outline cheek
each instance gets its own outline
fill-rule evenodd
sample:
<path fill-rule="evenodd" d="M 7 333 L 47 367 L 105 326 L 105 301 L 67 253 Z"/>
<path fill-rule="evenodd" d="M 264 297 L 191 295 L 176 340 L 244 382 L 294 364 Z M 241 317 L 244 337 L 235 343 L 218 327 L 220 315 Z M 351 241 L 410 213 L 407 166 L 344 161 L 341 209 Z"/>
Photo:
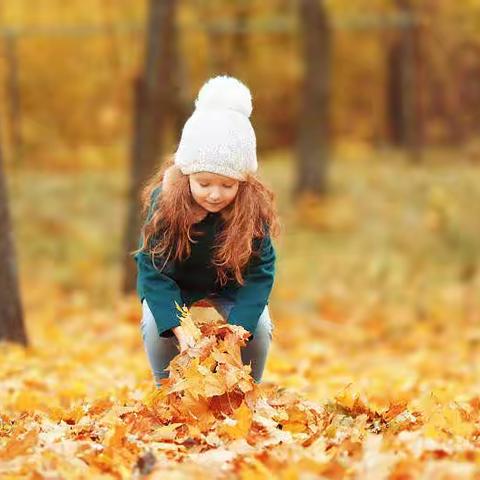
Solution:
<path fill-rule="evenodd" d="M 204 195 L 204 193 L 201 188 L 197 188 L 199 187 L 192 186 L 191 190 L 193 197 L 199 199 L 197 198 L 202 198 Z"/>
<path fill-rule="evenodd" d="M 228 199 L 229 201 L 233 201 L 236 196 L 238 192 L 238 188 L 237 190 L 231 191 L 228 192 Z"/>

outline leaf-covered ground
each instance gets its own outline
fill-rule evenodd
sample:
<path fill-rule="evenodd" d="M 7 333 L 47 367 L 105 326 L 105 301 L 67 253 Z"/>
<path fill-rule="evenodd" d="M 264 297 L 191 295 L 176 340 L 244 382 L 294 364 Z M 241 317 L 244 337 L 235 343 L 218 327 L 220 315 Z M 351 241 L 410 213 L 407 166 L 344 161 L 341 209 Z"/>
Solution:
<path fill-rule="evenodd" d="M 387 158 L 367 163 L 346 159 L 332 170 L 333 185 L 331 198 L 319 206 L 305 199 L 301 209 L 291 209 L 283 179 L 289 167 L 280 159 L 266 166 L 266 175 L 278 193 L 286 230 L 278 246 L 279 260 L 277 281 L 271 304 L 275 335 L 262 384 L 256 386 L 239 360 L 242 330 L 225 326 L 212 311 L 195 309 L 186 320 L 192 329 L 199 328 L 197 348 L 179 355 L 172 364 L 172 376 L 158 391 L 153 386 L 139 331 L 140 305 L 135 297 L 120 297 L 116 254 L 119 250 L 121 217 L 113 215 L 116 194 L 121 199 L 123 181 L 117 177 L 107 181 L 93 175 L 73 179 L 37 174 L 17 176 L 12 185 L 27 325 L 32 344 L 28 349 L 10 345 L 0 346 L 0 478 L 195 478 L 206 474 L 211 478 L 297 478 L 436 479 L 479 478 L 480 376 L 480 283 L 478 246 L 480 219 L 473 208 L 480 200 L 480 171 L 477 165 L 444 163 L 415 167 Z M 94 207 L 108 198 L 111 203 L 103 209 Z M 21 220 L 29 212 L 32 222 Z"/>

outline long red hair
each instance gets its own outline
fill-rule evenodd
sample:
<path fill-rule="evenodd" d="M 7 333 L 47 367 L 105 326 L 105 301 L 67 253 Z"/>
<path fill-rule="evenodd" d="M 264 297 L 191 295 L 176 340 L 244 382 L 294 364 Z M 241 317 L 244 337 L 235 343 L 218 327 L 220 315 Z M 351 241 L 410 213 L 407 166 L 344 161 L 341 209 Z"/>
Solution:
<path fill-rule="evenodd" d="M 140 195 L 142 216 L 145 220 L 141 231 L 142 237 L 142 247 L 130 253 L 149 252 L 152 258 L 157 255 L 165 258 L 165 265 L 168 260 L 181 261 L 187 259 L 191 252 L 191 243 L 197 242 L 193 237 L 199 234 L 194 225 L 198 218 L 199 206 L 191 195 L 188 175 L 184 175 L 177 167 L 172 166 L 173 161 L 170 157 L 145 184 Z M 254 175 L 250 174 L 245 181 L 240 182 L 237 194 L 232 202 L 220 212 L 225 225 L 217 235 L 212 262 L 216 268 L 217 278 L 222 287 L 229 279 L 235 279 L 240 285 L 244 284 L 243 272 L 252 255 L 258 254 L 254 249 L 254 239 L 264 237 L 267 233 L 272 237 L 277 237 L 280 232 L 280 222 L 276 210 L 274 193 Z M 165 195 L 165 186 L 149 221 L 146 224 L 146 217 L 150 208 L 152 192 L 162 184 L 167 168 L 174 177 L 169 184 L 168 191 Z"/>

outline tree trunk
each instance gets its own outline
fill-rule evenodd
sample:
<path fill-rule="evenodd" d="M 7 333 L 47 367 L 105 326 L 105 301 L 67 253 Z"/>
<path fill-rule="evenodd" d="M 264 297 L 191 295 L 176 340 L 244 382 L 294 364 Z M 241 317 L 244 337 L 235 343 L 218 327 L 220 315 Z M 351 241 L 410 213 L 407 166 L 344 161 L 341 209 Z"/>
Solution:
<path fill-rule="evenodd" d="M 418 86 L 418 39 L 419 31 L 413 20 L 413 11 L 409 0 L 396 0 L 395 2 L 399 13 L 403 14 L 406 23 L 401 26 L 398 33 L 388 53 L 387 60 L 388 79 L 387 88 L 387 114 L 390 140 L 393 145 L 408 149 L 412 159 L 418 161 L 420 153 L 419 111 Z"/>
<path fill-rule="evenodd" d="M 5 37 L 6 80 L 5 86 L 7 95 L 7 113 L 8 119 L 10 147 L 11 157 L 14 161 L 14 165 L 17 167 L 23 163 L 23 148 L 24 148 L 22 135 L 21 100 L 21 94 L 19 72 L 19 55 L 17 38 L 15 34 L 10 34 Z"/>
<path fill-rule="evenodd" d="M 7 185 L 5 177 L 1 147 L 0 148 L 0 256 L 3 264 L 0 269 L 0 340 L 4 340 L 16 342 L 26 345 L 28 344 L 23 318 L 23 314 L 18 283 L 17 267 L 14 246 L 12 228 L 8 205 Z"/>
<path fill-rule="evenodd" d="M 305 70 L 304 78 L 301 92 L 302 96 L 297 135 L 297 182 L 293 192 L 295 196 L 308 192 L 318 195 L 326 194 L 327 187 L 327 171 L 329 160 L 330 127 L 329 108 L 331 95 L 330 91 L 331 61 L 331 31 L 325 6 L 324 1 L 312 0 L 299 0 L 299 10 L 301 29 L 303 33 L 302 41 Z"/>
<path fill-rule="evenodd" d="M 402 76 L 401 72 L 402 64 L 400 60 L 402 53 L 401 42 L 396 38 L 387 53 L 387 71 L 388 73 L 386 94 L 387 92 L 387 99 L 386 104 L 387 108 L 388 130 L 388 134 L 390 143 L 395 146 L 404 146 L 405 136 L 404 114 L 402 112 L 404 103 L 402 96 L 403 93 L 401 80 Z"/>
<path fill-rule="evenodd" d="M 185 92 L 188 92 L 187 83 L 187 70 L 184 58 L 181 51 L 178 33 L 178 28 L 175 22 L 173 29 L 175 33 L 172 39 L 173 48 L 172 63 L 172 71 L 171 92 L 169 96 L 170 106 L 169 118 L 171 118 L 173 127 L 174 138 L 179 139 L 181 135 L 184 124 L 191 113 L 191 102 Z"/>
<path fill-rule="evenodd" d="M 145 52 L 145 62 L 143 75 L 137 79 L 134 86 L 135 94 L 133 130 L 133 140 L 131 154 L 131 170 L 130 174 L 129 207 L 125 232 L 125 261 L 123 291 L 128 293 L 134 290 L 136 285 L 136 270 L 134 261 L 130 253 L 138 247 L 138 240 L 141 227 L 139 196 L 141 190 L 147 179 L 153 174 L 161 153 L 166 120 L 171 102 L 169 97 L 173 90 L 172 81 L 175 49 L 174 42 L 175 36 L 176 0 L 150 0 Z"/>

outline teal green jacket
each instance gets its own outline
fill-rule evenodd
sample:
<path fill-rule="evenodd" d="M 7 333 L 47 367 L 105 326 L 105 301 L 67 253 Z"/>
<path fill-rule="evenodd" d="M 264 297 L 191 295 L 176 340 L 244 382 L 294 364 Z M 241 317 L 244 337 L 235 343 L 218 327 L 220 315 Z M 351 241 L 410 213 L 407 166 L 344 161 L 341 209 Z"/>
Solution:
<path fill-rule="evenodd" d="M 240 325 L 250 332 L 254 332 L 261 314 L 268 303 L 274 280 L 276 254 L 268 231 L 263 238 L 255 238 L 253 244 L 254 251 L 259 250 L 259 255 L 252 255 L 243 275 L 245 282 L 243 286 L 232 280 L 222 287 L 218 284 L 212 258 L 215 236 L 222 227 L 224 221 L 219 213 L 208 213 L 204 219 L 194 226 L 204 234 L 195 238 L 197 243 L 191 243 L 191 255 L 182 262 L 169 260 L 164 266 L 164 259 L 155 256 L 155 268 L 149 254 L 142 251 L 134 255 L 137 266 L 137 293 L 141 303 L 145 298 L 154 317 L 159 335 L 165 337 L 173 336 L 172 328 L 180 325 L 175 303 L 189 307 L 194 303 L 210 294 L 215 294 L 234 302 L 226 323 Z M 162 189 L 158 186 L 152 193 L 150 206 L 146 221 L 150 220 Z"/>

